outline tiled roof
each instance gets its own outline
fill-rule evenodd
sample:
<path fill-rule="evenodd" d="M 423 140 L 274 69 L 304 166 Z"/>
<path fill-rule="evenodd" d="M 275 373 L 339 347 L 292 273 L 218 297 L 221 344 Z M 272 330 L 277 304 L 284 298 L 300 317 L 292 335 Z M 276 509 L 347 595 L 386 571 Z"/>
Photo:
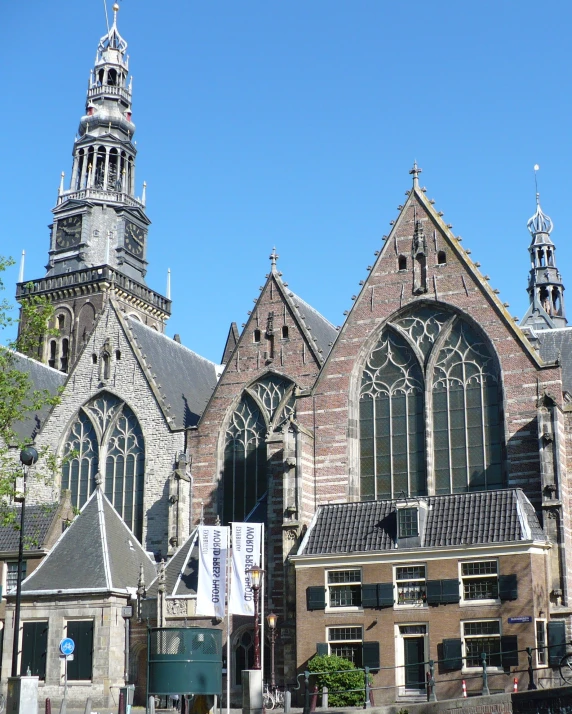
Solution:
<path fill-rule="evenodd" d="M 538 341 L 538 348 L 540 355 L 545 362 L 553 362 L 557 360 L 561 363 L 562 371 L 563 389 L 572 394 L 572 327 L 566 328 L 538 330 L 534 333 Z"/>
<path fill-rule="evenodd" d="M 428 548 L 510 542 L 534 539 L 546 540 L 533 508 L 521 489 L 501 490 L 428 497 L 423 499 L 429 506 L 425 531 L 421 547 Z M 305 555 L 381 551 L 395 549 L 397 538 L 396 500 L 386 500 L 324 505 L 319 507 L 315 519 L 302 544 L 299 554 Z M 409 499 L 413 506 L 417 499 Z"/>
<path fill-rule="evenodd" d="M 196 529 L 174 554 L 165 567 L 165 596 L 180 597 L 191 595 L 196 595 L 198 583 L 198 572 L 199 550 Z M 147 599 L 157 598 L 158 578 L 155 578 L 152 583 L 148 584 L 147 593 Z"/>
<path fill-rule="evenodd" d="M 143 563 L 145 579 L 150 582 L 155 576 L 155 566 L 140 544 L 100 489 L 96 489 L 67 530 L 61 536 L 48 555 L 31 575 L 23 581 L 22 594 L 59 592 L 70 593 L 87 590 L 124 592 L 129 588 L 137 588 L 140 567 Z"/>
<path fill-rule="evenodd" d="M 134 319 L 128 317 L 126 322 L 145 360 L 166 405 L 171 405 L 168 414 L 172 418 L 171 427 L 180 429 L 196 425 L 217 383 L 217 365 L 207 359 L 202 357 L 179 343 Z"/>
<path fill-rule="evenodd" d="M 24 549 L 28 551 L 41 550 L 59 505 L 57 502 L 43 505 L 27 505 L 25 512 L 24 535 Z M 21 506 L 14 506 L 9 508 L 7 522 L 0 523 L 0 552 L 14 552 L 18 550 L 20 533 L 19 529 Z"/>

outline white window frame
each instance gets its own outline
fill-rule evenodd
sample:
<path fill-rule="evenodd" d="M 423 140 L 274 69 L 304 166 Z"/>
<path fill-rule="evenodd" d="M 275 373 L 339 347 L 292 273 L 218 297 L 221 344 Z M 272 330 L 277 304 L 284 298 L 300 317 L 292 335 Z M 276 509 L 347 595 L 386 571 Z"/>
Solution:
<path fill-rule="evenodd" d="M 548 649 L 547 632 L 547 618 L 535 618 L 535 636 L 536 658 L 536 666 L 539 668 L 547 668 L 549 659 Z M 539 651 L 538 632 L 537 628 L 539 623 L 543 624 L 544 641 L 543 646 L 543 650 L 544 662 L 540 661 Z"/>
<path fill-rule="evenodd" d="M 420 536 L 420 507 L 409 504 L 401 505 L 403 504 L 397 504 L 397 540 L 407 538 L 415 538 Z M 401 530 L 402 526 L 402 518 L 406 512 L 415 513 L 416 521 L 416 529 L 415 533 L 409 534 L 402 534 Z"/>
<path fill-rule="evenodd" d="M 399 609 L 412 608 L 416 608 L 416 609 L 428 607 L 426 602 L 427 588 L 427 567 L 426 563 L 403 563 L 405 564 L 395 565 L 393 569 L 394 578 L 393 579 L 397 600 L 394 607 Z M 424 585 L 425 601 L 416 602 L 400 602 L 400 584 L 413 583 L 418 583 L 422 581 Z M 424 578 L 406 579 L 398 579 L 398 572 L 400 568 L 424 568 Z"/>
<path fill-rule="evenodd" d="M 326 627 L 326 640 L 328 648 L 328 654 L 332 655 L 332 645 L 358 645 L 360 649 L 361 657 L 363 657 L 364 628 L 360 625 L 344 625 L 334 625 Z M 359 630 L 361 634 L 361 639 L 357 638 L 347 638 L 330 640 L 330 633 L 334 630 L 341 630 L 339 629 L 350 630 Z M 364 664 L 360 661 L 359 665 L 360 667 Z"/>
<path fill-rule="evenodd" d="M 325 571 L 325 591 L 326 603 L 325 612 L 355 612 L 362 611 L 361 600 L 362 572 L 359 568 L 339 568 L 329 569 Z M 341 588 L 345 586 L 359 587 L 359 598 L 360 604 L 356 605 L 338 606 L 330 604 L 331 589 Z M 328 582 L 330 573 L 359 573 L 359 579 L 345 582 L 333 583 Z"/>
<path fill-rule="evenodd" d="M 459 561 L 459 572 L 460 592 L 461 598 L 459 603 L 463 606 L 480 606 L 485 605 L 500 604 L 500 599 L 498 595 L 499 581 L 499 563 L 497 558 L 488 558 L 486 559 L 475 559 Z M 465 599 L 465 581 L 484 579 L 496 577 L 497 585 L 497 598 Z M 491 574 L 463 575 L 463 565 L 478 564 L 480 563 L 494 563 L 496 567 L 496 574 Z"/>
<path fill-rule="evenodd" d="M 472 640 L 489 637 L 498 638 L 499 644 L 499 654 L 502 650 L 501 642 L 502 634 L 502 622 L 500 618 L 487 618 L 485 617 L 466 620 L 462 620 L 460 624 L 461 637 L 462 647 L 463 665 L 462 672 L 477 672 L 482 671 L 481 665 L 475 666 L 467 666 L 467 654 L 466 639 Z M 493 622 L 498 624 L 498 634 L 486 634 L 465 636 L 465 624 L 485 623 Z M 490 665 L 488 658 L 487 660 L 487 671 L 496 672 L 503 672 L 502 661 L 500 666 Z"/>

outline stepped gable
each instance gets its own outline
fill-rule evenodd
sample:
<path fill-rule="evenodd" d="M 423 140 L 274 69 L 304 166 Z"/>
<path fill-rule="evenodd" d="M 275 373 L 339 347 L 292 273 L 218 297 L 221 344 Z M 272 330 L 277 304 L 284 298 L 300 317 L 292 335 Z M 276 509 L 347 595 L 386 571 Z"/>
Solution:
<path fill-rule="evenodd" d="M 142 563 L 146 580 L 151 581 L 156 575 L 155 565 L 136 538 L 115 510 L 100 488 L 96 489 L 72 523 L 60 537 L 48 555 L 31 575 L 23 581 L 22 595 L 88 592 L 124 592 L 137 586 Z"/>
<path fill-rule="evenodd" d="M 178 342 L 130 317 L 124 319 L 129 332 L 134 340 L 144 364 L 144 369 L 157 388 L 160 395 L 160 404 L 172 429 L 182 429 L 196 425 L 217 383 L 218 365 L 192 351 Z"/>
<path fill-rule="evenodd" d="M 545 541 L 545 537 L 532 505 L 520 489 L 500 490 L 428 497 L 408 500 L 413 505 L 419 501 L 426 501 L 429 507 L 426 526 L 421 547 L 430 548 L 535 540 Z M 397 517 L 395 500 L 324 505 L 319 507 L 313 522 L 300 549 L 299 555 L 309 555 L 396 550 Z"/>
<path fill-rule="evenodd" d="M 567 328 L 545 329 L 535 332 L 538 350 L 542 358 L 546 363 L 557 362 L 561 365 L 562 371 L 562 385 L 564 390 L 572 394 L 572 327 Z"/>
<path fill-rule="evenodd" d="M 14 353 L 14 367 L 29 375 L 33 390 L 47 391 L 51 396 L 55 396 L 60 388 L 65 384 L 67 378 L 66 374 L 18 353 Z M 45 405 L 39 410 L 28 413 L 24 419 L 14 424 L 13 428 L 18 438 L 22 440 L 34 439 L 41 429 L 51 410 L 51 406 Z"/>
<path fill-rule="evenodd" d="M 197 594 L 198 580 L 199 554 L 199 547 L 196 528 L 184 543 L 173 555 L 165 567 L 165 597 L 178 597 L 193 596 Z M 157 598 L 158 592 L 158 578 L 157 576 L 147 589 L 147 599 Z"/>

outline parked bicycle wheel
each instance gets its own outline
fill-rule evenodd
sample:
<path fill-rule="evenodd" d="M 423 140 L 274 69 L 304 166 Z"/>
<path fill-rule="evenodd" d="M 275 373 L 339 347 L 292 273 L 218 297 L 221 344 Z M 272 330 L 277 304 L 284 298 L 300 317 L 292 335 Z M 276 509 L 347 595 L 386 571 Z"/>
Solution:
<path fill-rule="evenodd" d="M 572 652 L 569 652 L 561 659 L 559 667 L 561 676 L 563 680 L 567 683 L 572 683 Z"/>
<path fill-rule="evenodd" d="M 270 711 L 274 708 L 275 703 L 273 698 L 270 692 L 266 691 L 263 695 L 263 706 L 265 710 Z"/>
<path fill-rule="evenodd" d="M 0 714 L 3 714 L 5 710 L 5 698 L 3 694 L 0 694 Z"/>

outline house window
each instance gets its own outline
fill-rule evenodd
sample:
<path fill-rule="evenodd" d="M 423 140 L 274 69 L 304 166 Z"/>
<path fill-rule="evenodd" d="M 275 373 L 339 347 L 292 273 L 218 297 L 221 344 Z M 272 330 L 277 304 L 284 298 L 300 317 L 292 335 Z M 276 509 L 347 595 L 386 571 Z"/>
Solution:
<path fill-rule="evenodd" d="M 547 666 L 546 635 L 546 620 L 536 620 L 536 648 L 537 666 Z"/>
<path fill-rule="evenodd" d="M 463 598 L 464 602 L 469 602 L 487 600 L 497 600 L 499 595 L 498 582 L 498 563 L 493 559 L 492 561 L 484 561 L 461 563 L 461 571 Z"/>
<path fill-rule="evenodd" d="M 344 608 L 357 607 L 361 606 L 361 571 L 357 569 L 355 570 L 339 570 L 327 572 L 327 587 L 328 593 L 327 600 L 329 608 Z"/>
<path fill-rule="evenodd" d="M 6 588 L 6 593 L 15 592 L 17 587 L 18 573 L 18 561 L 7 561 Z M 27 566 L 27 562 L 24 560 L 22 563 L 22 580 L 24 580 L 26 576 Z"/>
<path fill-rule="evenodd" d="M 398 538 L 402 538 L 415 537 L 419 535 L 418 508 L 402 508 L 397 510 L 398 518 Z"/>
<path fill-rule="evenodd" d="M 327 635 L 329 654 L 344 658 L 354 663 L 355 667 L 361 667 L 362 660 L 363 638 L 363 631 L 362 627 L 329 627 L 327 630 Z"/>
<path fill-rule="evenodd" d="M 395 572 L 396 585 L 398 596 L 398 605 L 412 606 L 413 605 L 423 605 L 426 601 L 426 569 L 424 565 L 413 565 L 396 567 Z"/>
<path fill-rule="evenodd" d="M 32 676 L 38 676 L 40 680 L 45 680 L 46 672 L 46 661 L 47 645 L 48 625 L 48 621 L 33 621 L 31 622 L 24 622 L 22 626 L 22 646 L 20 664 L 20 676 L 26 675 L 29 669 Z"/>
<path fill-rule="evenodd" d="M 75 642 L 74 659 L 67 662 L 67 674 L 68 680 L 92 680 L 93 648 L 93 634 L 94 624 L 92 620 L 84 621 L 67 621 L 66 636 Z"/>
<path fill-rule="evenodd" d="M 484 620 L 482 621 L 467 621 L 462 623 L 463 641 L 465 664 L 467 668 L 482 668 L 482 653 L 486 654 L 487 667 L 501 667 L 501 649 L 500 622 L 497 620 Z"/>

